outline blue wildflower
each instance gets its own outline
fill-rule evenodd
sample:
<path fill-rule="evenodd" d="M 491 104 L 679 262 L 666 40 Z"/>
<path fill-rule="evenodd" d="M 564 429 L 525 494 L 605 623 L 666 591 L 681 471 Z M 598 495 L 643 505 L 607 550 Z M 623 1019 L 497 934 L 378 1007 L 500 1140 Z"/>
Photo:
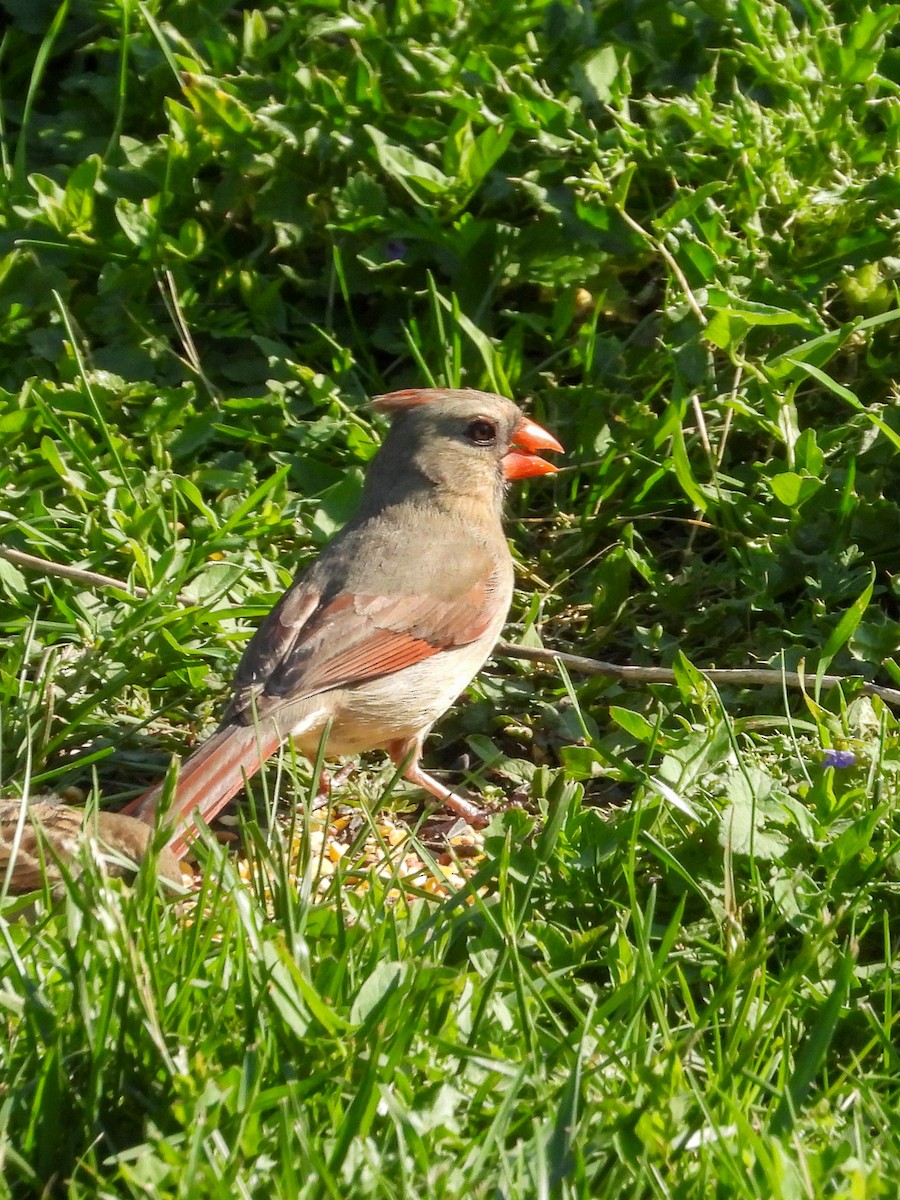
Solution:
<path fill-rule="evenodd" d="M 823 766 L 841 769 L 848 768 L 854 766 L 857 760 L 856 754 L 852 751 L 848 750 L 841 750 L 829 749 L 824 751 L 823 758 Z"/>
<path fill-rule="evenodd" d="M 407 245 L 401 238 L 390 238 L 386 244 L 385 249 L 385 259 L 390 262 L 397 261 L 403 261 L 407 255 Z"/>

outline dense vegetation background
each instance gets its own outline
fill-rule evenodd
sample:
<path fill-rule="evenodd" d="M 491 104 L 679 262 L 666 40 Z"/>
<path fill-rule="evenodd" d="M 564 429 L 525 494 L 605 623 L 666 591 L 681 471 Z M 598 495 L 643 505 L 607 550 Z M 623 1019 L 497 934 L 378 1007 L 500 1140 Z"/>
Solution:
<path fill-rule="evenodd" d="M 533 809 L 498 816 L 467 894 L 390 900 L 390 880 L 351 887 L 353 853 L 324 888 L 314 855 L 291 886 L 279 826 L 256 836 L 258 873 L 247 880 L 213 853 L 203 919 L 189 920 L 142 879 L 133 892 L 89 876 L 29 925 L 1 917 L 0 1196 L 895 1196 L 900 1187 L 894 950 L 900 931 L 897 718 L 854 685 L 819 692 L 824 669 L 899 684 L 900 424 L 896 385 L 900 203 L 900 5 L 762 0 L 276 2 L 260 8 L 204 0 L 0 0 L 0 543 L 128 582 L 128 589 L 87 587 L 0 561 L 0 745 L 4 793 L 78 786 L 113 804 L 156 777 L 214 721 L 242 644 L 297 567 L 348 517 L 380 435 L 367 396 L 430 382 L 493 389 L 522 400 L 566 445 L 565 471 L 512 497 L 510 532 L 521 567 L 510 637 L 624 662 L 675 665 L 677 685 L 628 688 L 497 660 L 442 727 L 428 754 L 490 795 L 528 784 Z M 694 668 L 747 664 L 806 670 L 805 695 L 774 688 L 717 693 Z M 371 808 L 410 801 L 375 758 L 350 787 Z M 266 786 L 289 810 L 309 795 L 308 766 L 288 761 Z"/>

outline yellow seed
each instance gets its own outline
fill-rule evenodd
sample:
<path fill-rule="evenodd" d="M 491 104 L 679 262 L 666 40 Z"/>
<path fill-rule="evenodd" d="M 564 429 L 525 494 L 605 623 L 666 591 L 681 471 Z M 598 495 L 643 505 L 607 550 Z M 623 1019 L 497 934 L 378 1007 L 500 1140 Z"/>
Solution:
<path fill-rule="evenodd" d="M 589 309 L 593 306 L 594 299 L 592 293 L 584 287 L 578 287 L 575 291 L 573 298 L 574 307 L 577 315 L 585 315 Z"/>

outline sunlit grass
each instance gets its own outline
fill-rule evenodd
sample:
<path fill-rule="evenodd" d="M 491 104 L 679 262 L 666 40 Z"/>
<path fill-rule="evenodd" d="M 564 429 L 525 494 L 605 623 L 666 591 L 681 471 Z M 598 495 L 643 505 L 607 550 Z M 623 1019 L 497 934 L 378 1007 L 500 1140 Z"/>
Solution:
<path fill-rule="evenodd" d="M 818 692 L 822 671 L 900 682 L 897 352 L 898 9 L 857 4 L 567 5 L 275 4 L 257 11 L 180 1 L 102 7 L 75 0 L 53 11 L 12 4 L 0 51 L 0 544 L 120 580 L 126 586 L 89 586 L 0 563 L 0 782 L 3 794 L 73 786 L 112 806 L 145 786 L 214 726 L 245 639 L 295 573 L 351 514 L 382 431 L 366 397 L 414 383 L 493 388 L 522 400 L 566 445 L 563 471 L 509 497 L 518 586 L 508 635 L 625 662 L 673 666 L 676 686 L 628 687 L 497 660 L 428 743 L 429 762 L 491 797 L 526 800 L 495 817 L 481 856 L 445 880 L 410 791 L 373 757 L 340 797 L 363 812 L 399 811 L 415 830 L 424 876 L 411 883 L 373 815 L 324 871 L 309 766 L 286 754 L 261 777 L 239 850 L 207 846 L 198 897 L 161 896 L 148 869 L 131 888 L 89 869 L 60 896 L 7 901 L 0 920 L 0 1196 L 528 1197 L 880 1197 L 900 1189 L 895 1021 L 900 736 L 894 714 L 853 686 Z M 715 690 L 694 668 L 759 664 L 806 672 L 806 692 Z"/>

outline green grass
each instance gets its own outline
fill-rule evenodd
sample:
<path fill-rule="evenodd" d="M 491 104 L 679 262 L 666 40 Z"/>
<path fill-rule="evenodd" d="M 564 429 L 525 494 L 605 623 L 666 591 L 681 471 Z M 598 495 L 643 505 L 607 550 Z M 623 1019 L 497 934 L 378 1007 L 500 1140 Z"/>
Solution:
<path fill-rule="evenodd" d="M 468 889 L 450 900 L 354 875 L 355 849 L 323 883 L 311 852 L 299 885 L 288 880 L 288 832 L 272 821 L 246 825 L 257 865 L 249 882 L 212 849 L 200 913 L 157 895 L 150 871 L 131 889 L 89 873 L 25 923 L 14 900 L 0 914 L 0 1197 L 703 1197 L 894 1197 L 900 1189 L 895 947 L 900 933 L 900 728 L 895 714 L 849 681 L 839 693 L 816 688 L 823 671 L 900 684 L 897 239 L 900 228 L 900 5 L 721 1 L 306 3 L 278 0 L 257 11 L 211 0 L 6 0 L 0 66 L 0 544 L 127 581 L 129 590 L 90 587 L 0 564 L 0 784 L 4 795 L 76 786 L 113 806 L 155 779 L 214 724 L 243 644 L 293 574 L 349 516 L 382 431 L 365 397 L 422 382 L 498 389 L 524 402 L 566 445 L 565 471 L 510 497 L 510 533 L 520 568 L 509 636 L 622 662 L 674 666 L 677 684 L 627 688 L 496 659 L 430 741 L 427 760 L 489 793 L 528 787 L 531 809 L 498 816 Z M 807 691 L 712 689 L 695 668 L 757 664 L 807 672 Z M 288 757 L 259 784 L 263 804 L 305 820 L 311 767 Z M 413 800 L 375 757 L 349 786 L 349 797 L 375 810 Z M 854 766 L 829 767 L 826 750 L 853 750 Z"/>

